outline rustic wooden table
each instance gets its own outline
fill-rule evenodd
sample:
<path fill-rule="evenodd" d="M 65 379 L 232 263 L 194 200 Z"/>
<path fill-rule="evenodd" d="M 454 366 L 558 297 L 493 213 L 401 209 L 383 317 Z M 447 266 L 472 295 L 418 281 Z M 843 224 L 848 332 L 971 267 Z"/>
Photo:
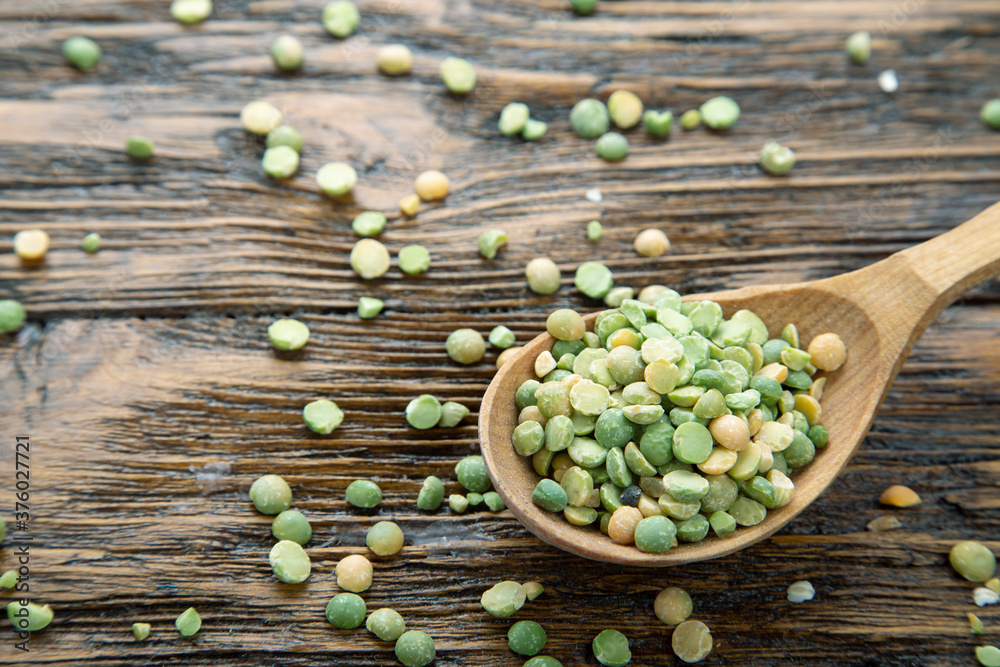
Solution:
<path fill-rule="evenodd" d="M 468 369 L 449 362 L 442 341 L 454 328 L 510 325 L 522 343 L 536 334 L 554 307 L 600 308 L 571 287 L 572 270 L 584 260 L 604 260 L 623 285 L 670 284 L 686 293 L 829 276 L 862 266 L 949 229 L 998 200 L 1000 139 L 977 119 L 982 101 L 999 96 L 1000 6 L 992 0 L 604 2 L 592 18 L 573 17 L 564 0 L 360 0 L 364 21 L 354 38 L 334 41 L 319 26 L 321 2 L 222 0 L 206 24 L 185 29 L 170 20 L 166 0 L 14 2 L 0 1 L 0 297 L 22 300 L 31 320 L 19 334 L 0 340 L 0 515 L 14 519 L 14 438 L 30 436 L 30 595 L 56 607 L 56 620 L 21 652 L 9 627 L 0 638 L 0 663 L 64 665 L 395 665 L 391 647 L 363 631 L 336 631 L 323 618 L 338 558 L 363 551 L 364 532 L 375 518 L 397 520 L 408 537 L 400 556 L 375 560 L 375 583 L 365 596 L 370 609 L 391 605 L 438 642 L 437 666 L 515 666 L 523 662 L 505 647 L 509 621 L 489 617 L 478 605 L 481 592 L 501 579 L 541 580 L 547 591 L 516 616 L 545 622 L 549 653 L 569 665 L 595 665 L 589 639 L 606 626 L 626 631 L 638 666 L 681 664 L 670 652 L 670 631 L 652 616 L 652 598 L 666 584 L 687 588 L 717 644 L 705 665 L 973 665 L 967 611 L 979 611 L 992 643 L 1000 643 L 1000 613 L 972 606 L 971 588 L 947 566 L 946 551 L 957 539 L 978 537 L 1000 550 L 1000 284 L 985 284 L 945 312 L 920 341 L 890 392 L 870 435 L 835 487 L 772 539 L 718 561 L 657 572 L 582 561 L 538 542 L 506 512 L 419 512 L 413 504 L 423 476 L 438 474 L 455 493 L 454 462 L 477 449 L 476 415 L 496 354 Z M 676 130 L 666 142 L 631 131 L 632 153 L 623 163 L 606 164 L 568 130 L 568 108 L 585 95 L 605 97 L 616 88 L 632 88 L 651 106 L 681 112 L 718 93 L 739 99 L 744 117 L 726 135 Z M 392 218 L 383 239 L 391 251 L 418 241 L 430 249 L 434 262 L 427 275 L 362 282 L 349 269 L 350 219 L 363 208 L 393 212 L 419 170 L 443 168 L 453 179 L 453 194 L 411 220 Z M 276 584 L 268 568 L 269 522 L 246 501 L 250 481 L 265 472 L 284 475 L 314 527 L 312 578 L 301 587 Z M 301 174 L 285 184 L 260 171 L 261 143 L 240 130 L 237 114 L 252 99 L 270 99 L 306 137 Z M 458 429 L 415 431 L 401 417 L 406 402 L 422 392 L 462 402 L 474 412 Z M 495 124 L 502 105 L 523 100 L 551 129 L 533 145 L 499 136 Z M 264 327 L 284 314 L 308 321 L 314 336 L 303 353 L 278 358 L 268 345 Z M 346 159 L 360 172 L 353 201 L 322 198 L 312 176 L 323 162 Z M 482 84 L 466 99 L 446 95 L 435 72 L 448 53 L 476 62 Z M 343 427 L 325 438 L 304 429 L 300 407 L 316 397 L 333 397 L 347 413 Z M 64 64 L 58 45 L 74 33 L 96 38 L 106 53 L 96 73 L 82 75 Z M 549 298 L 527 291 L 522 267 L 539 254 L 554 257 L 564 271 L 564 288 Z M 24 268 L 10 251 L 14 231 L 45 228 L 54 240 L 44 267 Z M 789 178 L 766 177 L 753 164 L 762 144 L 775 138 L 795 148 L 801 163 Z M 304 40 L 308 63 L 299 75 L 275 74 L 266 50 L 285 31 Z M 393 41 L 409 44 L 417 54 L 413 75 L 393 80 L 374 73 L 374 51 Z M 356 511 L 344 503 L 345 485 L 359 476 L 378 479 L 386 497 L 377 512 Z M 664 228 L 673 252 L 654 261 L 637 257 L 630 244 L 638 229 Z M 842 41 L 858 28 L 874 32 L 874 56 L 867 67 L 848 64 Z M 879 507 L 878 493 L 893 483 L 910 484 L 925 504 L 908 511 Z M 121 154 L 124 137 L 134 132 L 156 140 L 157 159 L 138 165 Z M 504 228 L 512 240 L 494 262 L 478 257 L 475 239 L 490 227 Z M 179 638 L 172 620 L 192 604 L 205 621 L 197 637 Z M 387 305 L 379 319 L 361 322 L 354 312 L 360 295 L 378 295 Z M 798 578 L 815 583 L 815 601 L 790 605 L 784 589 Z M 866 532 L 867 521 L 891 513 L 904 525 L 892 533 Z M 888 67 L 899 72 L 900 90 L 881 93 L 875 76 Z M 96 230 L 106 239 L 99 255 L 83 254 L 79 239 Z M 14 526 L 9 525 L 0 570 L 15 567 Z M 604 239 L 589 244 L 583 228 L 594 217 L 604 222 Z M 128 630 L 136 620 L 153 624 L 151 638 L 137 644 Z M 603 202 L 584 198 L 599 187 Z"/>

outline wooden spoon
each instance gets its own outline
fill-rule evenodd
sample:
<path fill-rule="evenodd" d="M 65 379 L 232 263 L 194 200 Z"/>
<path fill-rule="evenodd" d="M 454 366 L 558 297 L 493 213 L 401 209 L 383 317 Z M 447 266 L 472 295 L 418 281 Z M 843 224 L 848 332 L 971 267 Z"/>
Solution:
<path fill-rule="evenodd" d="M 916 339 L 948 304 L 978 284 L 1000 273 L 1000 203 L 960 226 L 936 238 L 893 255 L 869 267 L 823 280 L 787 285 L 759 286 L 685 297 L 685 301 L 707 299 L 719 302 L 727 317 L 739 309 L 749 309 L 761 316 L 774 336 L 790 321 L 797 325 L 805 347 L 813 336 L 830 331 L 838 333 L 848 346 L 847 362 L 829 377 L 822 400 L 824 424 L 829 432 L 829 443 L 811 463 L 791 474 L 796 488 L 789 506 L 768 511 L 766 519 L 756 527 L 741 527 L 725 538 L 710 537 L 696 544 L 682 544 L 663 554 L 645 554 L 633 546 L 619 545 L 593 527 L 581 528 L 568 524 L 561 514 L 544 511 L 531 501 L 531 494 L 540 477 L 534 472 L 529 458 L 516 454 L 510 440 L 519 415 L 513 400 L 516 389 L 526 380 L 534 378 L 533 363 L 538 354 L 551 348 L 556 339 L 544 332 L 499 370 L 483 397 L 479 423 L 482 454 L 496 490 L 522 524 L 543 541 L 585 558 L 627 565 L 657 567 L 701 561 L 729 554 L 770 536 L 807 507 L 829 486 L 862 442 L 891 383 Z M 596 313 L 586 317 L 589 328 Z"/>

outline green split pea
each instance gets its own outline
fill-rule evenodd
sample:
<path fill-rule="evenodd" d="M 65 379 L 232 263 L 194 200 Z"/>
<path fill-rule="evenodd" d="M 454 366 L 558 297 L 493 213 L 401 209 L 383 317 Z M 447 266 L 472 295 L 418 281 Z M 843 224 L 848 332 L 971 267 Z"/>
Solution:
<path fill-rule="evenodd" d="M 587 237 L 590 242 L 597 242 L 602 238 L 603 232 L 603 228 L 600 222 L 596 220 L 592 220 L 587 223 Z"/>
<path fill-rule="evenodd" d="M 481 597 L 481 604 L 484 610 L 496 617 L 503 618 L 511 616 L 522 607 L 527 599 L 526 592 L 520 583 L 510 581 L 502 581 L 484 592 Z"/>
<path fill-rule="evenodd" d="M 270 474 L 260 477 L 253 482 L 249 490 L 249 498 L 259 512 L 269 515 L 277 515 L 290 508 L 292 501 L 292 491 L 286 481 L 278 475 Z"/>
<path fill-rule="evenodd" d="M 555 262 L 545 256 L 530 260 L 525 269 L 525 276 L 529 287 L 534 293 L 545 295 L 553 294 L 559 289 L 561 282 L 561 273 Z"/>
<path fill-rule="evenodd" d="M 606 105 L 598 99 L 584 99 L 576 103 L 570 113 L 570 123 L 575 133 L 580 137 L 594 139 L 601 136 L 610 128 L 610 116 Z"/>
<path fill-rule="evenodd" d="M 372 319 L 382 312 L 385 303 L 379 298 L 363 296 L 359 298 L 357 312 L 360 318 L 365 319 Z"/>
<path fill-rule="evenodd" d="M 269 561 L 276 578 L 285 583 L 296 584 L 301 583 L 307 579 L 311 571 L 311 562 L 309 556 L 298 542 L 290 540 L 281 540 L 273 546 L 269 554 Z"/>
<path fill-rule="evenodd" d="M 317 171 L 316 178 L 317 184 L 324 193 L 331 197 L 339 197 L 345 195 L 353 189 L 357 181 L 357 174 L 353 167 L 345 163 L 335 162 L 326 164 Z"/>
<path fill-rule="evenodd" d="M 954 569 L 962 576 L 969 581 L 979 583 L 985 582 L 993 577 L 997 569 L 997 561 L 995 555 L 986 547 L 979 542 L 971 541 L 962 541 L 953 546 L 949 554 L 949 560 Z"/>
<path fill-rule="evenodd" d="M 524 590 L 528 601 L 532 601 L 538 597 L 544 592 L 544 588 L 542 584 L 536 581 L 531 581 L 521 585 Z"/>
<path fill-rule="evenodd" d="M 301 134 L 293 128 L 287 125 L 281 125 L 267 133 L 265 140 L 265 144 L 267 148 L 272 148 L 280 146 L 286 146 L 293 149 L 297 153 L 301 153 L 303 146 L 303 140 Z"/>
<path fill-rule="evenodd" d="M 455 57 L 448 57 L 443 60 L 440 67 L 440 74 L 447 89 L 454 94 L 466 94 L 472 91 L 476 84 L 477 78 L 475 70 L 467 60 Z"/>
<path fill-rule="evenodd" d="M 35 632 L 43 629 L 49 625 L 53 619 L 54 613 L 50 605 L 39 605 L 32 602 L 22 605 L 20 601 L 12 601 L 7 606 L 7 615 L 13 627 L 19 631 Z"/>
<path fill-rule="evenodd" d="M 396 640 L 394 651 L 397 658 L 405 667 L 424 667 L 432 662 L 436 655 L 436 651 L 434 642 L 430 635 L 420 631 L 407 631 Z"/>
<path fill-rule="evenodd" d="M 286 145 L 278 145 L 265 150 L 262 159 L 262 167 L 265 173 L 276 179 L 286 179 L 291 177 L 298 171 L 299 165 L 299 155 L 294 148 Z"/>
<path fill-rule="evenodd" d="M 529 118 L 526 123 L 521 133 L 522 138 L 528 141 L 536 141 L 542 138 L 547 133 L 547 123 L 536 119 Z"/>
<path fill-rule="evenodd" d="M 491 345 L 499 349 L 507 349 L 514 345 L 516 341 L 515 335 L 507 326 L 499 325 L 492 330 L 488 336 L 488 340 Z"/>
<path fill-rule="evenodd" d="M 563 341 L 574 341 L 582 339 L 586 330 L 584 321 L 581 315 L 575 311 L 568 309 L 559 309 L 551 313 L 548 317 L 546 323 L 546 330 L 554 337 Z"/>
<path fill-rule="evenodd" d="M 605 265 L 595 262 L 586 262 L 578 267 L 574 280 L 575 286 L 588 297 L 595 299 L 602 299 L 613 286 L 613 279 L 612 272 Z"/>
<path fill-rule="evenodd" d="M 483 494 L 483 502 L 491 512 L 497 512 L 506 509 L 506 506 L 499 494 L 493 491 L 489 491 Z"/>
<path fill-rule="evenodd" d="M 67 39 L 62 46 L 62 52 L 67 61 L 82 72 L 88 72 L 94 70 L 97 66 L 101 58 L 102 53 L 100 47 L 92 40 L 83 36 L 74 36 Z"/>
<path fill-rule="evenodd" d="M 990 645 L 976 647 L 975 654 L 978 661 L 983 667 L 1000 667 L 1000 648 Z"/>
<path fill-rule="evenodd" d="M 402 530 L 396 523 L 389 521 L 381 521 L 373 525 L 369 530 L 366 536 L 366 546 L 374 553 L 379 556 L 388 556 L 399 552 L 403 546 L 404 540 L 404 536 Z"/>
<path fill-rule="evenodd" d="M 376 211 L 364 211 L 356 216 L 352 222 L 352 229 L 358 236 L 365 237 L 373 237 L 382 233 L 385 229 L 387 222 L 387 218 L 383 213 Z"/>
<path fill-rule="evenodd" d="M 849 57 L 855 64 L 862 65 L 866 64 L 870 58 L 871 54 L 871 34 L 866 31 L 858 31 L 849 36 L 845 43 L 845 50 Z"/>
<path fill-rule="evenodd" d="M 275 349 L 282 351 L 293 351 L 304 347 L 309 340 L 310 332 L 308 328 L 303 322 L 293 319 L 278 319 L 269 326 L 267 332 L 271 342 Z"/>
<path fill-rule="evenodd" d="M 689 663 L 699 662 L 709 655 L 713 646 L 713 639 L 707 625 L 698 620 L 686 620 L 676 627 L 671 638 L 671 645 L 674 652 L 682 661 Z"/>
<path fill-rule="evenodd" d="M 629 663 L 632 657 L 628 640 L 621 632 L 611 629 L 607 629 L 598 634 L 594 639 L 592 643 L 593 652 L 600 663 L 609 667 L 623 667 Z"/>
<path fill-rule="evenodd" d="M 380 487 L 374 482 L 367 480 L 354 480 L 347 488 L 345 493 L 347 502 L 356 507 L 369 509 L 377 506 L 382 500 L 382 493 Z"/>
<path fill-rule="evenodd" d="M 303 60 L 303 46 L 300 40 L 291 35 L 281 35 L 274 40 L 271 45 L 270 52 L 275 65 L 280 69 L 286 71 L 293 71 L 298 69 L 302 66 Z"/>
<path fill-rule="evenodd" d="M 323 10 L 321 20 L 324 27 L 331 35 L 340 38 L 346 38 L 355 32 L 360 21 L 360 14 L 356 6 L 347 0 L 338 0 L 328 4 Z"/>
<path fill-rule="evenodd" d="M 152 159 L 155 149 L 152 141 L 144 137 L 136 135 L 129 135 L 126 140 L 126 152 L 128 156 L 136 160 L 142 161 Z"/>
<path fill-rule="evenodd" d="M 444 498 L 445 489 L 442 481 L 437 476 L 429 476 L 424 481 L 417 497 L 417 505 L 418 509 L 431 511 L 436 510 L 441 506 Z"/>
<path fill-rule="evenodd" d="M 691 131 L 697 128 L 701 124 L 702 120 L 700 111 L 696 109 L 691 109 L 683 113 L 681 117 L 680 122 L 682 129 L 686 131 Z"/>
<path fill-rule="evenodd" d="M 424 273 L 429 269 L 431 262 L 430 252 L 423 246 L 414 244 L 403 247 L 399 252 L 397 261 L 400 269 L 403 273 L 410 275 L 415 275 Z"/>
<path fill-rule="evenodd" d="M 455 362 L 466 365 L 472 364 L 481 360 L 485 354 L 485 341 L 480 333 L 471 328 L 464 328 L 453 331 L 447 338 L 445 344 L 447 354 Z"/>
<path fill-rule="evenodd" d="M 20 330 L 26 320 L 26 312 L 23 306 L 19 302 L 12 300 L 0 300 L 0 334 L 4 334 L 16 332 Z"/>
<path fill-rule="evenodd" d="M 550 656 L 535 656 L 524 663 L 523 667 L 563 667 L 561 662 Z"/>
<path fill-rule="evenodd" d="M 629 144 L 627 138 L 623 135 L 617 132 L 607 132 L 600 137 L 596 143 L 595 148 L 597 155 L 601 158 L 607 161 L 617 161 L 625 158 L 628 154 Z"/>
<path fill-rule="evenodd" d="M 190 607 L 180 614 L 175 621 L 175 626 L 180 634 L 185 637 L 192 636 L 200 630 L 201 626 L 201 619 L 198 613 L 194 607 Z"/>
<path fill-rule="evenodd" d="M 84 237 L 81 243 L 81 248 L 86 252 L 90 254 L 96 253 L 100 250 L 101 244 L 101 236 L 97 232 L 88 234 Z"/>
<path fill-rule="evenodd" d="M 325 613 L 327 620 L 338 629 L 354 629 L 361 625 L 365 618 L 366 612 L 366 606 L 364 600 L 359 596 L 353 593 L 340 593 L 332 598 L 327 605 Z"/>
<path fill-rule="evenodd" d="M 763 147 L 760 158 L 760 163 L 764 170 L 773 175 L 779 176 L 787 174 L 795 165 L 796 159 L 794 151 L 787 147 L 774 142 L 769 142 Z"/>
<path fill-rule="evenodd" d="M 442 415 L 442 407 L 439 401 L 433 395 L 425 394 L 411 400 L 406 407 L 405 412 L 405 417 L 408 423 L 414 428 L 424 430 L 432 428 L 438 425 Z"/>
<path fill-rule="evenodd" d="M 451 511 L 460 514 L 466 512 L 470 504 L 467 498 L 459 494 L 451 494 L 448 498 L 448 504 Z"/>
<path fill-rule="evenodd" d="M 507 634 L 509 648 L 515 653 L 526 656 L 534 656 L 543 649 L 547 640 L 547 635 L 541 625 L 533 621 L 518 621 L 512 625 Z"/>
<path fill-rule="evenodd" d="M 726 130 L 733 126 L 739 118 L 740 114 L 740 109 L 737 103 L 729 97 L 719 96 L 706 101 L 700 108 L 700 117 L 707 127 L 714 130 Z"/>
<path fill-rule="evenodd" d="M 132 624 L 132 631 L 134 636 L 137 641 L 143 641 L 149 636 L 151 629 L 150 624 L 146 623 L 137 622 Z"/>
<path fill-rule="evenodd" d="M 610 95 L 607 103 L 608 115 L 616 127 L 623 129 L 629 129 L 637 125 L 642 118 L 644 106 L 641 100 L 636 94 L 626 90 L 617 90 Z"/>
<path fill-rule="evenodd" d="M 501 248 L 507 244 L 508 236 L 503 230 L 491 229 L 483 232 L 480 236 L 478 242 L 479 251 L 482 256 L 487 259 L 494 259 Z"/>
<path fill-rule="evenodd" d="M 461 485 L 466 489 L 471 492 L 482 494 L 488 491 L 490 487 L 490 481 L 482 455 L 472 455 L 464 458 L 455 466 L 455 471 L 456 477 Z"/>
<path fill-rule="evenodd" d="M 519 134 L 522 132 L 529 119 L 530 113 L 528 106 L 522 103 L 515 102 L 506 105 L 501 112 L 498 124 L 498 128 L 501 133 L 507 136 L 511 136 Z"/>
<path fill-rule="evenodd" d="M 643 116 L 643 122 L 646 129 L 649 134 L 655 137 L 665 137 L 669 135 L 673 125 L 673 113 L 669 111 L 659 112 L 655 110 L 646 110 Z"/>
<path fill-rule="evenodd" d="M 1000 130 L 1000 99 L 994 99 L 985 103 L 982 108 L 980 113 L 980 117 L 983 123 L 992 129 L 996 130 Z"/>
<path fill-rule="evenodd" d="M 396 641 L 406 630 L 406 625 L 402 616 L 397 612 L 388 608 L 381 608 L 371 613 L 366 622 L 366 629 L 377 637 L 383 641 Z"/>
<path fill-rule="evenodd" d="M 170 11 L 175 20 L 182 24 L 188 25 L 192 25 L 200 23 L 206 20 L 211 14 L 213 10 L 213 4 L 211 0 L 174 0 L 170 7 Z"/>
<path fill-rule="evenodd" d="M 311 539 L 312 529 L 309 522 L 301 512 L 289 509 L 281 512 L 277 515 L 272 523 L 271 531 L 273 536 L 280 541 L 291 541 L 304 546 Z"/>
<path fill-rule="evenodd" d="M 464 418 L 470 414 L 470 410 L 465 406 L 459 403 L 452 401 L 448 401 L 441 405 L 441 414 L 437 426 L 442 427 L 449 428 L 457 426 Z"/>
<path fill-rule="evenodd" d="M 309 429 L 320 434 L 328 434 L 340 426 L 345 415 L 335 402 L 325 399 L 320 399 L 309 403 L 303 409 L 303 420 Z"/>

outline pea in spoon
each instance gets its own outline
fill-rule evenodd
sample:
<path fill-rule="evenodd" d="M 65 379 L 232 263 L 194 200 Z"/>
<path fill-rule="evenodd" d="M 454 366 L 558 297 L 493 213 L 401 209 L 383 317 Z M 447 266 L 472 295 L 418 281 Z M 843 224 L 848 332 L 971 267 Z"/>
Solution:
<path fill-rule="evenodd" d="M 914 342 L 945 307 L 974 286 L 1000 274 L 1000 203 L 951 231 L 857 271 L 818 281 L 786 285 L 758 286 L 684 297 L 688 300 L 711 299 L 721 304 L 727 317 L 740 308 L 757 312 L 773 334 L 790 322 L 796 323 L 805 346 L 813 336 L 830 331 L 838 333 L 848 346 L 848 359 L 840 369 L 830 374 L 822 399 L 824 424 L 829 432 L 829 441 L 810 464 L 794 472 L 795 490 L 790 504 L 768 512 L 764 522 L 752 527 L 741 527 L 725 538 L 710 537 L 695 544 L 682 544 L 662 554 L 645 554 L 633 546 L 619 545 L 592 527 L 580 528 L 567 523 L 561 514 L 546 511 L 533 504 L 530 496 L 540 478 L 532 468 L 530 457 L 519 456 L 510 443 L 519 416 L 514 403 L 515 390 L 526 380 L 535 378 L 532 365 L 539 352 L 550 349 L 555 340 L 548 332 L 537 337 L 498 371 L 483 397 L 479 423 L 481 449 L 494 487 L 520 522 L 544 542 L 586 558 L 625 565 L 659 567 L 684 564 L 727 555 L 768 537 L 801 512 L 829 486 L 858 448 L 873 421 L 878 408 Z M 589 328 L 597 313 L 585 317 Z"/>

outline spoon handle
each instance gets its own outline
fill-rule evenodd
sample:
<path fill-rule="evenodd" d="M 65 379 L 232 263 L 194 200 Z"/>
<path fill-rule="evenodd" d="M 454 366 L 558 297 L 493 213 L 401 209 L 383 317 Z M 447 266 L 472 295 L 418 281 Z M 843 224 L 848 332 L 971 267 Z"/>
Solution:
<path fill-rule="evenodd" d="M 902 364 L 902 359 L 929 324 L 953 301 L 978 284 L 1000 274 L 1000 204 L 996 204 L 975 217 L 946 233 L 896 254 L 863 269 L 822 281 L 831 292 L 851 295 L 851 300 L 865 310 L 879 334 L 884 366 L 891 369 L 890 379 Z"/>
<path fill-rule="evenodd" d="M 936 300 L 944 307 L 977 285 L 1000 274 L 1000 202 L 987 209 L 975 217 L 948 232 L 900 253 L 900 258 L 906 261 L 913 273 L 937 294 Z"/>

